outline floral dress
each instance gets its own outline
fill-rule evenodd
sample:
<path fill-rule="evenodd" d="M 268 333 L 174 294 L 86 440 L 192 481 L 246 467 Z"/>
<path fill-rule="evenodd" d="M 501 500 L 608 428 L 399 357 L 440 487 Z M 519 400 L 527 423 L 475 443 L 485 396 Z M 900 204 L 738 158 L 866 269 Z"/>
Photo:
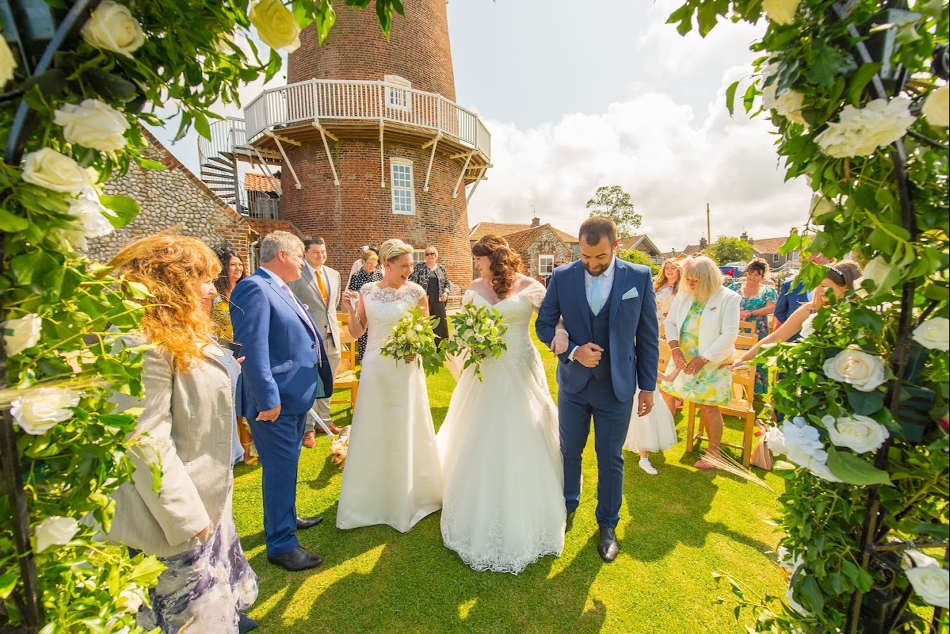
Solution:
<path fill-rule="evenodd" d="M 216 338 L 228 341 L 233 341 L 233 332 L 230 314 L 230 310 L 229 299 L 219 294 L 214 298 L 212 306 L 211 317 L 214 327 L 214 334 Z"/>
<path fill-rule="evenodd" d="M 668 314 L 676 294 L 674 287 L 670 286 L 664 286 L 656 291 L 655 298 L 657 309 L 657 317 L 660 328 L 660 339 L 666 339 L 665 331 L 663 326 Z"/>
<path fill-rule="evenodd" d="M 739 294 L 741 298 L 740 310 L 752 311 L 764 308 L 768 304 L 777 302 L 777 293 L 775 288 L 764 284 L 760 285 L 758 297 L 746 298 L 742 288 L 743 282 L 733 283 L 729 288 Z M 747 320 L 755 323 L 755 331 L 758 339 L 760 340 L 769 335 L 769 315 L 751 315 Z M 755 379 L 755 394 L 766 394 L 768 387 L 768 371 L 763 367 L 757 364 Z"/>
<path fill-rule="evenodd" d="M 690 376 L 681 371 L 671 383 L 666 384 L 663 391 L 686 402 L 693 402 L 700 405 L 722 406 L 730 403 L 732 395 L 732 376 L 728 366 L 720 367 L 716 364 L 708 363 L 696 374 Z M 699 328 L 705 304 L 694 300 L 684 321 L 678 340 L 680 349 L 688 361 L 700 355 L 699 344 Z M 675 371 L 675 364 L 671 359 L 667 368 L 667 375 Z"/>
<path fill-rule="evenodd" d="M 370 274 L 365 269 L 361 267 L 358 272 L 353 275 L 348 286 L 348 290 L 355 291 L 359 291 L 366 283 L 381 281 L 383 277 L 382 273 L 378 268 Z M 361 362 L 366 348 L 368 331 L 362 335 L 357 339 L 358 348 L 357 361 Z"/>

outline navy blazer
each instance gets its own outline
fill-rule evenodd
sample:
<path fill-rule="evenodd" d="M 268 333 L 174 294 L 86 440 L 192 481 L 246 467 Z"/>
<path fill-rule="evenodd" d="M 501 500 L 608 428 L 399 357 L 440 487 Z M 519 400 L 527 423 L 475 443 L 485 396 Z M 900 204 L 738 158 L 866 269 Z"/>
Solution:
<path fill-rule="evenodd" d="M 659 358 L 658 327 L 655 297 L 650 269 L 615 258 L 615 270 L 609 302 L 610 331 L 609 335 L 610 373 L 615 396 L 622 402 L 632 399 L 638 386 L 642 390 L 655 391 Z M 536 331 L 540 340 L 549 346 L 553 339 L 558 321 L 563 318 L 570 340 L 567 352 L 561 355 L 557 370 L 558 387 L 574 394 L 583 389 L 592 375 L 593 370 L 569 359 L 569 354 L 576 346 L 588 343 L 592 338 L 590 312 L 586 295 L 583 264 L 579 260 L 555 269 L 549 281 L 548 288 L 536 321 Z"/>
<path fill-rule="evenodd" d="M 796 278 L 790 278 L 781 284 L 774 311 L 775 318 L 780 322 L 784 323 L 800 306 L 809 302 L 807 287 Z M 793 342 L 799 339 L 800 335 L 797 333 L 788 338 L 788 342 Z M 791 287 L 794 281 L 795 286 Z"/>
<path fill-rule="evenodd" d="M 235 341 L 242 345 L 240 354 L 245 357 L 238 383 L 237 415 L 255 420 L 257 413 L 281 406 L 281 414 L 297 415 L 305 413 L 313 406 L 314 398 L 326 398 L 332 393 L 333 377 L 322 340 L 309 315 L 296 307 L 293 300 L 270 275 L 259 270 L 237 284 L 231 294 L 231 316 Z M 316 363 L 319 346 L 321 364 Z M 321 383 L 318 394 L 318 376 Z"/>

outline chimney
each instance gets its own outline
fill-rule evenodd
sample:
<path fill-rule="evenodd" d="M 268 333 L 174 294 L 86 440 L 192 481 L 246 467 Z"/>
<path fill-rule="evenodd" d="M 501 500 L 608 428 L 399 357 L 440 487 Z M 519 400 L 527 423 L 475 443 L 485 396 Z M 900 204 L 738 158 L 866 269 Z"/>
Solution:
<path fill-rule="evenodd" d="M 743 232 L 740 237 L 743 241 L 750 242 L 751 242 L 748 235 L 746 231 L 743 231 Z"/>
<path fill-rule="evenodd" d="M 707 245 L 707 241 L 705 237 L 701 237 L 700 240 L 699 244 L 700 250 L 702 250 L 706 249 Z"/>
<path fill-rule="evenodd" d="M 538 227 L 540 223 L 540 218 L 536 216 L 534 218 L 533 216 L 531 223 L 531 227 Z"/>

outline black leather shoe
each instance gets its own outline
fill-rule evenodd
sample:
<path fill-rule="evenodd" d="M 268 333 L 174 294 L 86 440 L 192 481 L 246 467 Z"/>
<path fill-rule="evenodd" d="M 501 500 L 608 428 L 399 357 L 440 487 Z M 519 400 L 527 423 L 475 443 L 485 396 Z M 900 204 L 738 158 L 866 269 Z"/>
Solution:
<path fill-rule="evenodd" d="M 258 628 L 259 624 L 255 620 L 243 613 L 239 613 L 239 617 L 238 630 L 239 634 L 244 634 Z"/>
<path fill-rule="evenodd" d="M 611 563 L 615 560 L 619 552 L 619 545 L 617 541 L 614 529 L 605 527 L 600 527 L 600 538 L 598 547 L 598 551 L 604 562 Z"/>
<path fill-rule="evenodd" d="M 296 528 L 299 530 L 304 530 L 320 524 L 323 520 L 322 516 L 304 517 L 299 517 L 299 515 L 296 519 Z"/>
<path fill-rule="evenodd" d="M 302 547 L 298 546 L 297 548 L 283 555 L 275 557 L 268 556 L 268 561 L 273 564 L 284 568 L 290 571 L 300 571 L 316 567 L 322 564 L 324 558 L 311 552 Z"/>

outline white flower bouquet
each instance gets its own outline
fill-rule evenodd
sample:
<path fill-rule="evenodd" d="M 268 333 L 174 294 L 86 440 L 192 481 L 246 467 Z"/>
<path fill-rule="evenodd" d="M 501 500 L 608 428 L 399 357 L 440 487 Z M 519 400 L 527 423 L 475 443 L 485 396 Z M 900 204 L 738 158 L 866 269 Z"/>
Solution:
<path fill-rule="evenodd" d="M 438 318 L 424 316 L 418 307 L 413 309 L 392 327 L 390 336 L 381 348 L 381 354 L 385 357 L 409 363 L 421 360 L 424 371 L 427 375 L 435 374 L 444 364 L 444 358 L 435 341 L 434 327 L 438 322 Z"/>
<path fill-rule="evenodd" d="M 449 317 L 451 328 L 450 336 L 442 343 L 445 353 L 465 358 L 462 370 L 474 365 L 475 376 L 482 381 L 481 362 L 489 357 L 498 358 L 507 347 L 502 335 L 507 331 L 507 326 L 499 312 L 491 307 L 478 307 L 472 304 L 465 304 L 460 312 Z"/>

